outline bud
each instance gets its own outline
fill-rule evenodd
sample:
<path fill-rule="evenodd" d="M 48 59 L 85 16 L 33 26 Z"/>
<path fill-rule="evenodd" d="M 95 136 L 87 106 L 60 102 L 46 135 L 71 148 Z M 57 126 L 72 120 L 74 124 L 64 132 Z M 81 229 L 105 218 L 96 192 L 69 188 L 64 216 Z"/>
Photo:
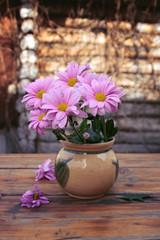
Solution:
<path fill-rule="evenodd" d="M 90 138 L 90 134 L 88 132 L 84 132 L 83 134 L 83 138 L 86 140 Z"/>

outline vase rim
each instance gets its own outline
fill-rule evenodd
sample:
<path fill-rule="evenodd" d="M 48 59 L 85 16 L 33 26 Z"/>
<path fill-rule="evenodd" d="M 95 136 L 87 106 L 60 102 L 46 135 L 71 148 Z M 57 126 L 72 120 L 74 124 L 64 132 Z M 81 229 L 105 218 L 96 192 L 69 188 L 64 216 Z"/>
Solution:
<path fill-rule="evenodd" d="M 65 149 L 76 151 L 80 151 L 85 152 L 85 151 L 89 152 L 102 151 L 109 150 L 111 148 L 115 141 L 115 139 L 113 136 L 112 140 L 108 141 L 109 142 L 97 143 L 87 143 L 83 144 L 79 143 L 74 143 L 67 141 L 60 140 L 60 142 Z"/>

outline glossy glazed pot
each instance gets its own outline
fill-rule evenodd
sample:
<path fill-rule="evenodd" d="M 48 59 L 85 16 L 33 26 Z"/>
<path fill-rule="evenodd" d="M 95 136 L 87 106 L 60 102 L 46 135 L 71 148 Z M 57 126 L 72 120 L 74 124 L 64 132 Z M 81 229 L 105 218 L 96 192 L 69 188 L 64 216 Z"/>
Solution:
<path fill-rule="evenodd" d="M 64 141 L 60 141 L 63 147 L 57 155 L 55 165 L 55 172 L 57 181 L 67 194 L 73 197 L 85 199 L 97 198 L 103 196 L 111 187 L 115 182 L 117 178 L 118 174 L 119 165 L 115 153 L 111 148 L 115 140 L 115 139 L 105 143 L 91 144 L 78 144 Z"/>

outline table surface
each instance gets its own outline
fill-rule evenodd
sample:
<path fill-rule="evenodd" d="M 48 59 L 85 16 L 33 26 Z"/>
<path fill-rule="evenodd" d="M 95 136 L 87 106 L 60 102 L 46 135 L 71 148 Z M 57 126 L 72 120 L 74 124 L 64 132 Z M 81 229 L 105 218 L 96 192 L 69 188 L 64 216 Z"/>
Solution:
<path fill-rule="evenodd" d="M 55 159 L 55 154 L 0 154 L 0 192 L 3 196 L 0 200 L 0 240 L 9 239 L 25 239 L 29 240 L 36 239 L 47 239 L 52 240 L 59 239 L 69 239 L 102 240 L 106 239 L 111 240 L 160 240 L 160 154 L 117 154 L 120 166 L 119 176 L 115 184 L 105 196 L 99 199 L 89 200 L 78 200 L 66 195 L 56 181 L 43 180 L 36 182 L 34 181 L 35 175 L 34 170 L 48 158 Z M 26 191 L 33 188 L 33 184 L 37 184 L 40 188 L 50 200 L 50 204 L 44 204 L 37 208 L 29 209 L 21 206 L 19 199 L 22 194 Z M 125 193 L 134 193 L 132 194 L 148 193 L 152 195 L 152 198 L 147 199 L 143 202 L 134 201 L 130 202 L 125 201 L 120 197 Z"/>

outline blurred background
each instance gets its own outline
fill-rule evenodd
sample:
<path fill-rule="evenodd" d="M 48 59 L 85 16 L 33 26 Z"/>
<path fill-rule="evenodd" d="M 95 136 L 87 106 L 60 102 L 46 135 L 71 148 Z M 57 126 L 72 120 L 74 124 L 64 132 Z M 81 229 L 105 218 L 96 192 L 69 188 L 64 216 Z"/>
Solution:
<path fill-rule="evenodd" d="M 112 80 L 115 81 L 117 86 L 122 86 L 126 94 L 123 98 L 123 104 L 119 106 L 119 110 L 114 116 L 114 120 L 119 129 L 114 148 L 116 152 L 145 153 L 153 153 L 160 152 L 160 1 L 156 0 L 63 0 L 56 1 L 42 0 L 36 1 L 32 0 L 0 0 L 0 153 L 46 153 L 57 152 L 61 147 L 57 141 L 51 130 L 47 130 L 44 136 L 40 136 L 31 130 L 28 130 L 28 123 L 29 115 L 21 101 L 24 94 L 23 85 L 33 81 L 37 78 L 44 78 L 47 76 L 53 76 L 54 71 L 60 71 L 65 69 L 69 61 L 76 62 L 80 64 L 89 63 L 94 71 L 112 76 Z"/>

